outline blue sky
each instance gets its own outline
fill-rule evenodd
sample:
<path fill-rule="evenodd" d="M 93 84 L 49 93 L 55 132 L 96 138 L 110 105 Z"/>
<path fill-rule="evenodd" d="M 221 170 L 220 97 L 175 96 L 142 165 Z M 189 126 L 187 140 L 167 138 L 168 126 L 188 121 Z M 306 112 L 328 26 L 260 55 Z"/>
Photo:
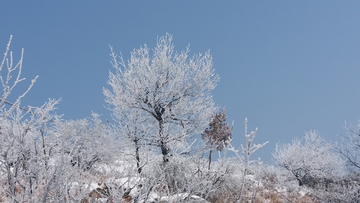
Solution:
<path fill-rule="evenodd" d="M 170 32 L 174 37 L 175 50 L 182 51 L 189 43 L 192 54 L 210 50 L 214 60 L 214 67 L 220 76 L 220 81 L 213 93 L 215 102 L 221 107 L 226 107 L 229 122 L 234 121 L 233 144 L 238 147 L 243 141 L 243 121 L 246 116 L 249 121 L 249 129 L 259 128 L 255 143 L 271 141 L 252 158 L 259 156 L 267 163 L 271 163 L 271 153 L 278 142 L 289 142 L 295 137 L 300 137 L 308 130 L 318 130 L 327 141 L 335 142 L 340 138 L 336 135 L 345 133 L 344 122 L 355 124 L 360 117 L 360 12 L 360 1 L 210 1 L 206 0 L 184 1 L 37 1 L 0 1 L 0 49 L 4 50 L 10 35 L 14 36 L 12 46 L 15 58 L 19 58 L 21 48 L 25 48 L 23 76 L 28 79 L 20 85 L 13 95 L 24 90 L 32 78 L 39 74 L 39 80 L 21 104 L 25 105 L 40 106 L 50 98 L 63 98 L 56 113 L 63 114 L 65 119 L 78 119 L 90 116 L 92 111 L 102 114 L 102 120 L 110 120 L 110 112 L 104 108 L 105 103 L 102 88 L 107 86 L 108 73 L 111 68 L 109 44 L 127 60 L 131 50 L 145 44 L 153 48 L 158 37 Z"/>

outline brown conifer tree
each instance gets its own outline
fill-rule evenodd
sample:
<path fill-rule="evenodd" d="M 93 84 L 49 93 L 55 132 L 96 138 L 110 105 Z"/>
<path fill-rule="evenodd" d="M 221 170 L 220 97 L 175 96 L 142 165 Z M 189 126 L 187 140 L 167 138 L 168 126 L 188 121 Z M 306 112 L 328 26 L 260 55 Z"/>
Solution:
<path fill-rule="evenodd" d="M 233 128 L 233 126 L 228 126 L 228 124 L 222 122 L 226 122 L 226 118 L 225 109 L 223 109 L 222 112 L 217 113 L 213 115 L 210 119 L 209 127 L 204 130 L 201 134 L 202 134 L 202 139 L 203 139 L 210 144 L 209 163 L 209 168 L 210 170 L 212 152 L 215 148 L 218 151 L 222 151 L 224 147 L 230 144 L 232 140 L 232 136 L 231 132 Z"/>

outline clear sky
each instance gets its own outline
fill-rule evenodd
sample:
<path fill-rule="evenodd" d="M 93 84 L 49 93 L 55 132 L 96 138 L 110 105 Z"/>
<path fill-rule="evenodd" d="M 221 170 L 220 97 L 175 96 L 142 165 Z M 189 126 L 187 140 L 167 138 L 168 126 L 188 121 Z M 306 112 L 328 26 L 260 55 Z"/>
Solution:
<path fill-rule="evenodd" d="M 113 46 L 116 52 L 121 52 L 126 60 L 131 50 L 145 44 L 152 48 L 156 43 L 156 38 L 170 32 L 174 37 L 175 50 L 182 51 L 189 43 L 192 54 L 210 50 L 214 60 L 214 68 L 220 76 L 220 81 L 213 93 L 215 102 L 221 107 L 226 107 L 229 122 L 234 121 L 233 144 L 238 147 L 243 141 L 243 121 L 246 116 L 249 121 L 249 129 L 259 128 L 255 143 L 270 141 L 270 143 L 255 154 L 254 159 L 259 156 L 267 163 L 271 163 L 271 153 L 278 142 L 286 143 L 310 130 L 318 130 L 327 141 L 335 142 L 340 138 L 336 135 L 345 133 L 344 122 L 356 124 L 360 116 L 360 1 L 212 1 L 208 0 L 166 1 L 155 0 L 151 1 L 39 1 L 4 1 L 0 2 L 0 49 L 2 54 L 10 35 L 13 35 L 12 49 L 16 60 L 20 56 L 21 48 L 25 48 L 23 76 L 28 79 L 16 89 L 22 92 L 37 74 L 39 78 L 34 87 L 23 101 L 22 105 L 40 106 L 50 98 L 63 98 L 56 113 L 63 114 L 65 119 L 78 119 L 89 117 L 92 111 L 102 114 L 102 120 L 111 120 L 109 111 L 104 108 L 105 104 L 102 87 L 110 88 L 107 84 L 108 71 L 111 70 L 109 45 Z"/>

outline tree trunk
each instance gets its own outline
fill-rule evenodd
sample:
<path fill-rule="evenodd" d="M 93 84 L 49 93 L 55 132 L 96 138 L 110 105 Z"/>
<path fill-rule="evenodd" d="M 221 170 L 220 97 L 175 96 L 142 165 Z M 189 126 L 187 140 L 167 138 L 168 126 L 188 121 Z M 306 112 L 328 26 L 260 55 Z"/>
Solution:
<path fill-rule="evenodd" d="M 210 170 L 211 161 L 212 151 L 214 150 L 210 150 L 209 157 L 209 163 L 208 170 Z"/>
<path fill-rule="evenodd" d="M 163 128 L 163 121 L 161 117 L 158 118 L 159 124 L 159 132 L 160 142 L 160 146 L 163 157 L 163 161 L 164 163 L 169 162 L 169 149 L 164 141 Z"/>
<path fill-rule="evenodd" d="M 135 145 L 135 149 L 136 149 L 135 153 L 137 164 L 137 168 L 139 175 L 142 171 L 142 168 L 140 166 L 140 159 L 139 150 L 140 146 L 138 145 L 138 141 L 139 141 L 136 137 L 134 140 Z"/>
<path fill-rule="evenodd" d="M 161 142 L 160 146 L 162 153 L 163 157 L 163 161 L 164 163 L 169 162 L 169 150 L 165 143 L 162 141 Z"/>

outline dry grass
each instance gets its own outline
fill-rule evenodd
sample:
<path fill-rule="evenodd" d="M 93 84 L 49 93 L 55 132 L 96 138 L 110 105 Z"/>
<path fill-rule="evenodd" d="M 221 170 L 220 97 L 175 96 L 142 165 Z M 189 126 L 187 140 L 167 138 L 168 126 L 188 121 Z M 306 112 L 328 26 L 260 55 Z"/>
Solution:
<path fill-rule="evenodd" d="M 263 203 L 290 203 L 288 202 L 295 203 L 318 203 L 320 202 L 315 200 L 310 196 L 306 194 L 302 196 L 298 191 L 294 191 L 290 193 L 280 193 L 274 190 L 269 190 L 262 188 L 260 188 L 254 200 L 252 197 L 252 193 L 246 194 L 244 194 L 244 195 L 241 202 L 248 203 L 246 202 Z M 236 198 L 238 194 L 234 194 L 233 192 L 224 190 L 209 198 L 206 200 L 212 203 L 232 203 L 236 201 L 237 200 Z"/>
<path fill-rule="evenodd" d="M 236 201 L 237 200 L 235 194 L 230 191 L 226 190 L 222 190 L 222 191 L 217 192 L 217 194 L 212 196 L 208 198 L 207 197 L 207 201 L 211 202 L 212 203 L 232 203 Z"/>

